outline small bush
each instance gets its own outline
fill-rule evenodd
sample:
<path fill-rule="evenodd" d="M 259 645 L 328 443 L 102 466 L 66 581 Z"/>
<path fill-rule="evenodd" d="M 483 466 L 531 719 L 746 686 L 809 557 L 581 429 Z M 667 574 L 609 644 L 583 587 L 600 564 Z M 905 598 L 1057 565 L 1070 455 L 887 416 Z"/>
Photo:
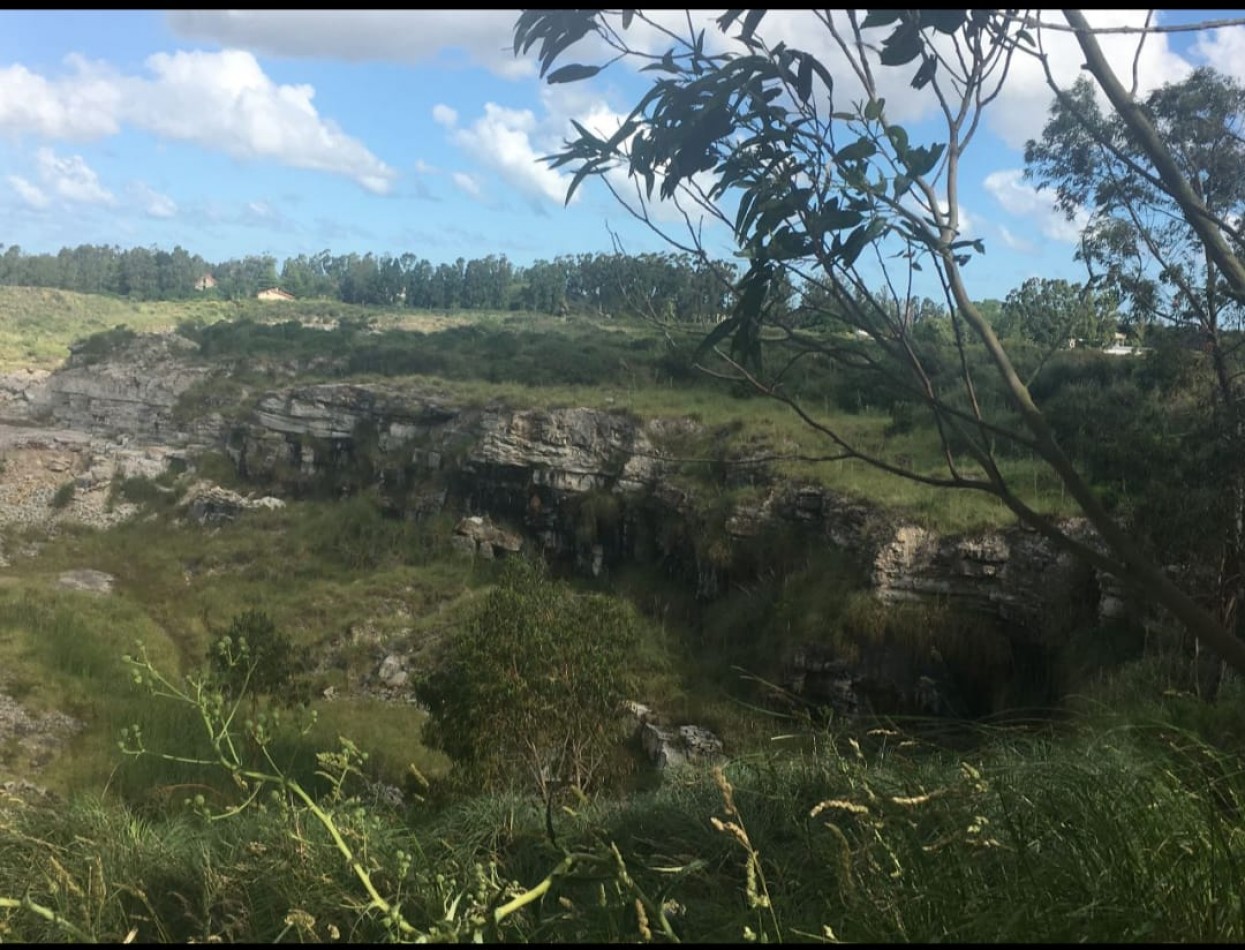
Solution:
<path fill-rule="evenodd" d="M 130 344 L 138 336 L 135 331 L 124 325 L 118 325 L 109 330 L 99 332 L 91 335 L 71 346 L 71 351 L 74 359 L 79 365 L 88 366 L 102 361 Z"/>
<path fill-rule="evenodd" d="M 291 686 L 305 664 L 305 657 L 295 647 L 287 635 L 280 631 L 267 613 L 258 609 L 249 609 L 234 617 L 225 636 L 215 641 L 208 655 L 209 667 L 227 695 L 236 696 L 247 690 L 255 694 L 266 695 L 278 700 L 290 700 L 292 696 Z"/>
<path fill-rule="evenodd" d="M 52 498 L 50 504 L 53 509 L 61 510 L 69 506 L 74 498 L 76 490 L 76 485 L 74 480 L 70 480 L 59 486 Z"/>
<path fill-rule="evenodd" d="M 440 666 L 416 685 L 416 693 L 428 707 L 430 716 L 424 739 L 429 745 L 445 752 L 478 787 L 502 788 L 523 774 L 565 782 L 579 789 L 602 786 L 628 769 L 622 747 L 619 708 L 637 686 L 635 654 L 640 640 L 636 613 L 620 600 L 600 595 L 578 595 L 551 580 L 542 564 L 516 558 L 507 561 L 500 583 L 490 594 L 470 626 L 456 640 Z"/>
<path fill-rule="evenodd" d="M 153 480 L 142 476 L 133 476 L 131 477 L 124 477 L 114 482 L 118 496 L 126 501 L 136 504 L 147 504 L 159 501 L 166 497 Z"/>

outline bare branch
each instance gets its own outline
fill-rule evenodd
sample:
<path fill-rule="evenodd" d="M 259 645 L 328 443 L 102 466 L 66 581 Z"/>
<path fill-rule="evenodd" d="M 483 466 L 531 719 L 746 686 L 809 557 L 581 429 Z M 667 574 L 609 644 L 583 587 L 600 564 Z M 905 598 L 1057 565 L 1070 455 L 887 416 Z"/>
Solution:
<path fill-rule="evenodd" d="M 1245 26 L 1245 18 L 1229 18 L 1214 20 L 1205 20 L 1187 24 L 1177 24 L 1163 25 L 1151 24 L 1147 15 L 1147 25 L 1140 27 L 1121 26 L 1117 27 L 1091 27 L 1086 23 L 1082 25 L 1071 24 L 1067 25 L 1043 21 L 1038 17 L 1025 16 L 1020 21 L 1025 27 L 1032 28 L 1039 27 L 1060 32 L 1072 32 L 1081 35 L 1090 34 L 1101 35 L 1124 34 L 1157 34 L 1199 32 L 1206 30 Z"/>

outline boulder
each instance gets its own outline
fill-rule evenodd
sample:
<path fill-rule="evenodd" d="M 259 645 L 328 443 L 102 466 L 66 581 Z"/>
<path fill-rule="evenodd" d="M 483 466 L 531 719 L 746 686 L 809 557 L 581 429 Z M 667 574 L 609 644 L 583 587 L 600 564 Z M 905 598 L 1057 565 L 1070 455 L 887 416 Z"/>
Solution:
<path fill-rule="evenodd" d="M 81 569 L 61 573 L 57 579 L 56 586 L 65 589 L 107 594 L 112 592 L 115 581 L 115 576 L 101 571 L 90 569 Z"/>
<path fill-rule="evenodd" d="M 376 679 L 382 686 L 392 689 L 399 689 L 407 685 L 409 678 L 409 674 L 405 667 L 404 660 L 396 654 L 389 654 L 382 661 L 376 672 Z"/>
<path fill-rule="evenodd" d="M 284 501 L 269 495 L 258 499 L 249 498 L 227 489 L 201 481 L 191 488 L 183 502 L 187 516 L 201 525 L 215 525 L 235 521 L 244 511 L 264 509 L 276 509 L 284 507 Z"/>
<path fill-rule="evenodd" d="M 520 534 L 507 531 L 493 524 L 488 518 L 480 516 L 470 516 L 460 520 L 455 529 L 455 535 L 470 540 L 474 546 L 473 552 L 484 558 L 488 559 L 510 553 L 517 553 L 522 549 L 523 540 Z M 460 541 L 455 547 L 463 547 Z"/>
<path fill-rule="evenodd" d="M 658 769 L 674 768 L 685 765 L 711 764 L 721 759 L 724 748 L 722 740 L 704 727 L 693 725 L 683 725 L 676 728 L 661 727 L 650 721 L 641 726 L 641 745 L 650 760 Z"/>
<path fill-rule="evenodd" d="M 695 725 L 683 725 L 676 727 L 667 727 L 659 724 L 656 714 L 647 705 L 634 701 L 625 701 L 622 708 L 623 713 L 633 720 L 644 753 L 656 768 L 665 769 L 688 765 L 712 764 L 722 759 L 724 748 L 722 740 L 706 728 Z"/>

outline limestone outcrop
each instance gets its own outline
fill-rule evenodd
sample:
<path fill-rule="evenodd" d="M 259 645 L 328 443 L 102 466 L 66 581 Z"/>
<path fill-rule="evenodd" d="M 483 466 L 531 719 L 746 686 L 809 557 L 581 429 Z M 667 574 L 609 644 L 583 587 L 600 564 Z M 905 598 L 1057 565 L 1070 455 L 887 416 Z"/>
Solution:
<path fill-rule="evenodd" d="M 703 602 L 750 582 L 738 558 L 774 532 L 792 532 L 848 554 L 882 603 L 948 603 L 997 618 L 1009 638 L 1039 645 L 1052 615 L 1066 609 L 1106 616 L 1120 612 L 1119 592 L 1039 535 L 1020 526 L 953 537 L 940 536 L 886 511 L 819 486 L 780 480 L 749 466 L 752 490 L 723 515 L 718 494 L 678 479 L 676 453 L 701 427 L 693 419 L 638 419 L 632 412 L 577 407 L 515 410 L 498 404 L 465 405 L 426 379 L 294 385 L 262 393 L 226 427 L 218 414 L 179 423 L 173 410 L 181 394 L 211 371 L 195 362 L 195 345 L 174 335 L 139 338 L 95 363 L 76 357 L 49 378 L 0 384 L 11 403 L 62 426 L 79 428 L 92 435 L 115 434 L 113 455 L 129 451 L 125 472 L 162 468 L 182 446 L 198 441 L 225 448 L 245 479 L 275 495 L 339 496 L 377 487 L 395 515 L 416 519 L 447 512 L 459 519 L 453 543 L 479 557 L 497 556 L 527 547 L 570 561 L 595 576 L 629 560 L 659 564 L 688 581 Z M 809 647 L 784 659 L 796 681 L 819 683 L 849 711 L 891 684 L 911 709 L 945 709 L 955 704 L 942 672 L 933 666 L 906 666 L 883 652 L 850 662 Z M 119 463 L 79 455 L 62 474 L 88 493 L 108 482 Z M 230 518 L 249 504 L 217 491 L 192 500 L 192 516 L 206 523 Z M 711 525 L 706 510 L 718 507 Z"/>
<path fill-rule="evenodd" d="M 181 501 L 187 516 L 201 525 L 218 525 L 234 521 L 246 510 L 269 510 L 284 507 L 285 501 L 271 496 L 252 498 L 207 482 L 198 482 L 189 488 Z"/>
<path fill-rule="evenodd" d="M 113 437 L 124 436 L 147 443 L 174 444 L 200 441 L 213 433 L 197 432 L 178 423 L 172 411 L 180 395 L 212 371 L 190 360 L 198 346 L 176 334 L 141 335 L 104 357 L 93 359 L 74 353 L 63 367 L 39 382 L 28 385 L 20 393 L 22 415 L 50 425 Z"/>

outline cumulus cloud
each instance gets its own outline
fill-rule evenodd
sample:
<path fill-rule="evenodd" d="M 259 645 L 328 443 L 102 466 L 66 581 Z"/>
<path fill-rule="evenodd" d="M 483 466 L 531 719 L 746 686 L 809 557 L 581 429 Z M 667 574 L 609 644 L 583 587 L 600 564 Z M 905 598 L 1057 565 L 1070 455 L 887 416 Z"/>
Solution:
<path fill-rule="evenodd" d="M 36 209 L 46 208 L 50 203 L 49 197 L 36 185 L 21 176 L 9 175 L 6 180 L 27 206 Z"/>
<path fill-rule="evenodd" d="M 346 175 L 373 193 L 388 193 L 396 173 L 358 141 L 345 134 L 335 122 L 320 117 L 313 105 L 314 89 L 308 85 L 278 85 L 266 76 L 252 54 L 236 49 L 217 53 L 201 52 L 156 53 L 146 63 L 157 79 L 153 81 L 131 80 L 142 92 L 127 110 L 130 120 L 155 134 L 222 150 L 240 159 L 270 158 L 289 166 Z"/>
<path fill-rule="evenodd" d="M 1022 50 L 1012 58 L 1005 82 L 997 99 L 987 107 L 983 119 L 1012 148 L 1022 148 L 1026 140 L 1040 136 L 1053 98 L 1041 64 L 1035 56 Z M 826 29 L 810 11 L 771 10 L 763 21 L 759 31 L 771 45 L 779 41 L 819 56 L 835 78 L 835 108 L 843 108 L 862 97 L 862 87 Z M 886 99 L 888 118 L 897 123 L 915 122 L 934 115 L 939 108 L 931 86 L 918 91 L 909 85 L 917 64 L 896 68 L 879 68 L 876 55 L 870 56 L 880 96 Z M 1164 84 L 1185 78 L 1193 67 L 1172 49 L 1167 35 L 1159 34 L 1147 37 L 1138 62 L 1139 91 L 1142 95 Z M 1082 73 L 1084 56 L 1073 32 L 1042 30 L 1042 50 L 1055 81 L 1063 88 L 1070 87 Z M 1097 39 L 1109 63 L 1126 84 L 1130 83 L 1139 36 L 1127 34 L 1101 34 Z M 1211 41 L 1203 55 L 1214 56 L 1239 75 L 1245 72 L 1245 45 L 1238 30 L 1225 30 L 1217 43 Z M 1145 23 L 1146 10 L 1086 10 L 1085 17 L 1095 27 L 1141 26 Z M 866 42 L 877 48 L 894 27 L 886 26 L 864 31 Z M 936 35 L 933 40 L 953 63 L 957 59 L 951 38 Z M 1061 12 L 1045 11 L 1039 15 L 1047 24 L 1066 26 Z M 844 13 L 835 12 L 834 20 L 847 36 L 851 32 Z"/>
<path fill-rule="evenodd" d="M 561 203 L 565 198 L 568 179 L 539 160 L 546 151 L 537 149 L 533 142 L 533 136 L 538 130 L 537 116 L 530 110 L 515 110 L 487 102 L 483 114 L 468 125 L 451 128 L 451 140 L 500 176 L 506 183 L 529 197 L 544 198 Z"/>
<path fill-rule="evenodd" d="M 471 62 L 504 77 L 517 78 L 535 74 L 531 60 L 516 58 L 513 52 L 513 30 L 518 10 L 342 10 L 334 11 L 190 10 L 172 11 L 167 14 L 169 25 L 183 36 L 279 56 L 329 58 L 351 61 L 383 61 L 407 64 L 444 63 L 447 48 L 463 52 Z"/>
<path fill-rule="evenodd" d="M 66 61 L 71 70 L 69 75 L 56 79 L 47 79 L 18 64 L 0 69 L 0 131 L 35 134 L 45 138 L 89 141 L 119 132 L 118 116 L 122 95 L 114 79 L 102 69 L 77 56 L 69 56 Z"/>
<path fill-rule="evenodd" d="M 993 172 L 987 175 L 982 184 L 1003 209 L 1013 215 L 1025 217 L 1030 227 L 1034 228 L 1047 237 L 1057 241 L 1075 243 L 1089 220 L 1088 213 L 1081 209 L 1070 222 L 1055 206 L 1052 199 L 1023 181 L 1023 171 L 1019 169 L 1008 169 Z"/>
<path fill-rule="evenodd" d="M 0 132 L 33 134 L 52 139 L 93 139 L 118 133 L 125 124 L 167 139 L 191 142 L 244 160 L 269 159 L 288 166 L 345 175 L 376 194 L 389 192 L 397 173 L 331 120 L 321 117 L 313 105 L 314 89 L 308 85 L 281 85 L 271 81 L 250 52 L 241 51 L 156 53 L 145 61 L 151 77 L 125 76 L 105 65 L 68 57 L 69 74 L 51 81 L 16 65 L 0 71 Z"/>
<path fill-rule="evenodd" d="M 1207 35 L 1199 37 L 1193 48 L 1194 53 L 1215 69 L 1240 81 L 1245 81 L 1245 36 L 1240 28 L 1220 28 L 1212 31 Z"/>
<path fill-rule="evenodd" d="M 184 36 L 275 55 L 295 57 L 329 57 L 353 61 L 373 60 L 417 64 L 442 61 L 445 49 L 459 49 L 474 63 L 509 78 L 535 75 L 534 56 L 513 56 L 513 29 L 518 13 L 504 10 L 442 11 L 254 11 L 188 10 L 167 13 L 171 27 Z M 1040 134 L 1052 97 L 1039 61 L 1023 51 L 1014 56 L 1003 92 L 987 111 L 986 122 L 1013 148 Z M 835 103 L 842 108 L 861 97 L 861 89 L 841 50 L 813 13 L 807 10 L 770 10 L 759 31 L 771 45 L 780 42 L 818 55 L 836 78 Z M 891 121 L 912 122 L 933 115 L 938 106 L 930 88 L 914 91 L 910 85 L 912 68 L 874 69 L 880 94 L 886 98 Z M 1166 35 L 1152 35 L 1144 42 L 1138 66 L 1142 93 L 1188 74 L 1191 64 L 1174 52 Z M 1045 30 L 1042 34 L 1043 51 L 1057 83 L 1068 86 L 1079 76 L 1083 56 L 1072 32 Z M 686 33 L 686 12 L 672 10 L 651 11 L 652 26 L 637 18 L 625 35 L 629 43 L 645 53 L 661 52 L 670 44 L 662 28 Z M 1194 51 L 1217 67 L 1238 76 L 1245 74 L 1245 42 L 1239 30 L 1221 30 L 1199 41 Z M 1130 77 L 1138 36 L 1106 33 L 1098 38 L 1105 55 L 1121 77 Z M 713 23 L 717 13 L 696 10 L 691 16 L 695 29 L 705 28 L 706 50 L 711 53 L 736 45 L 732 38 L 723 36 Z M 1142 25 L 1146 11 L 1134 10 L 1086 11 L 1090 24 L 1105 27 Z M 604 61 L 611 52 L 591 34 L 577 46 L 577 56 L 584 62 Z M 865 30 L 865 41 L 877 48 L 891 26 Z M 1048 23 L 1064 25 L 1059 12 L 1040 14 Z M 835 12 L 835 23 L 851 34 L 844 13 Z M 949 38 L 939 38 L 951 60 L 955 55 Z"/>
<path fill-rule="evenodd" d="M 1039 137 L 1046 122 L 1053 98 L 1040 63 L 1032 55 L 1020 54 L 1014 58 L 1003 91 L 987 113 L 988 124 L 1010 147 L 1021 148 L 1028 139 Z M 1165 84 L 1183 79 L 1193 70 L 1191 64 L 1172 50 L 1167 34 L 1157 34 L 1146 37 L 1138 62 L 1139 94 L 1143 95 Z M 1083 72 L 1084 55 L 1073 33 L 1046 30 L 1041 33 L 1043 48 L 1054 79 L 1063 88 L 1069 88 Z M 1102 51 L 1117 75 L 1126 86 L 1131 84 L 1134 57 L 1137 52 L 1139 37 L 1133 34 L 1100 34 L 1098 40 Z M 1146 14 L 1145 10 L 1085 10 L 1084 14 L 1092 27 L 1143 26 Z M 1064 25 L 1062 14 L 1048 10 L 1040 14 L 1044 21 Z M 1099 92 L 1100 102 L 1105 106 L 1105 97 Z"/>
<path fill-rule="evenodd" d="M 106 205 L 116 205 L 116 197 L 100 184 L 97 174 L 91 169 L 80 154 L 65 158 L 58 157 L 51 148 L 41 147 L 36 154 L 36 164 L 45 188 L 71 203 Z"/>
<path fill-rule="evenodd" d="M 130 189 L 132 197 L 137 205 L 150 217 L 164 219 L 173 217 L 177 214 L 178 206 L 172 198 L 155 190 L 143 182 L 136 182 Z"/>
<path fill-rule="evenodd" d="M 60 156 L 50 147 L 40 147 L 34 155 L 34 167 L 38 183 L 17 174 L 6 175 L 6 181 L 28 207 L 36 209 L 48 208 L 56 198 L 65 206 L 86 205 L 114 206 L 118 203 L 115 195 L 101 183 L 98 176 L 81 155 Z"/>
<path fill-rule="evenodd" d="M 466 194 L 474 198 L 478 199 L 482 197 L 482 190 L 480 185 L 474 177 L 469 174 L 462 172 L 453 172 L 452 179 L 455 185 Z"/>
<path fill-rule="evenodd" d="M 432 113 L 433 118 L 438 124 L 448 127 L 452 127 L 456 125 L 458 121 L 458 115 L 457 111 L 446 105 L 439 103 L 433 106 Z"/>

